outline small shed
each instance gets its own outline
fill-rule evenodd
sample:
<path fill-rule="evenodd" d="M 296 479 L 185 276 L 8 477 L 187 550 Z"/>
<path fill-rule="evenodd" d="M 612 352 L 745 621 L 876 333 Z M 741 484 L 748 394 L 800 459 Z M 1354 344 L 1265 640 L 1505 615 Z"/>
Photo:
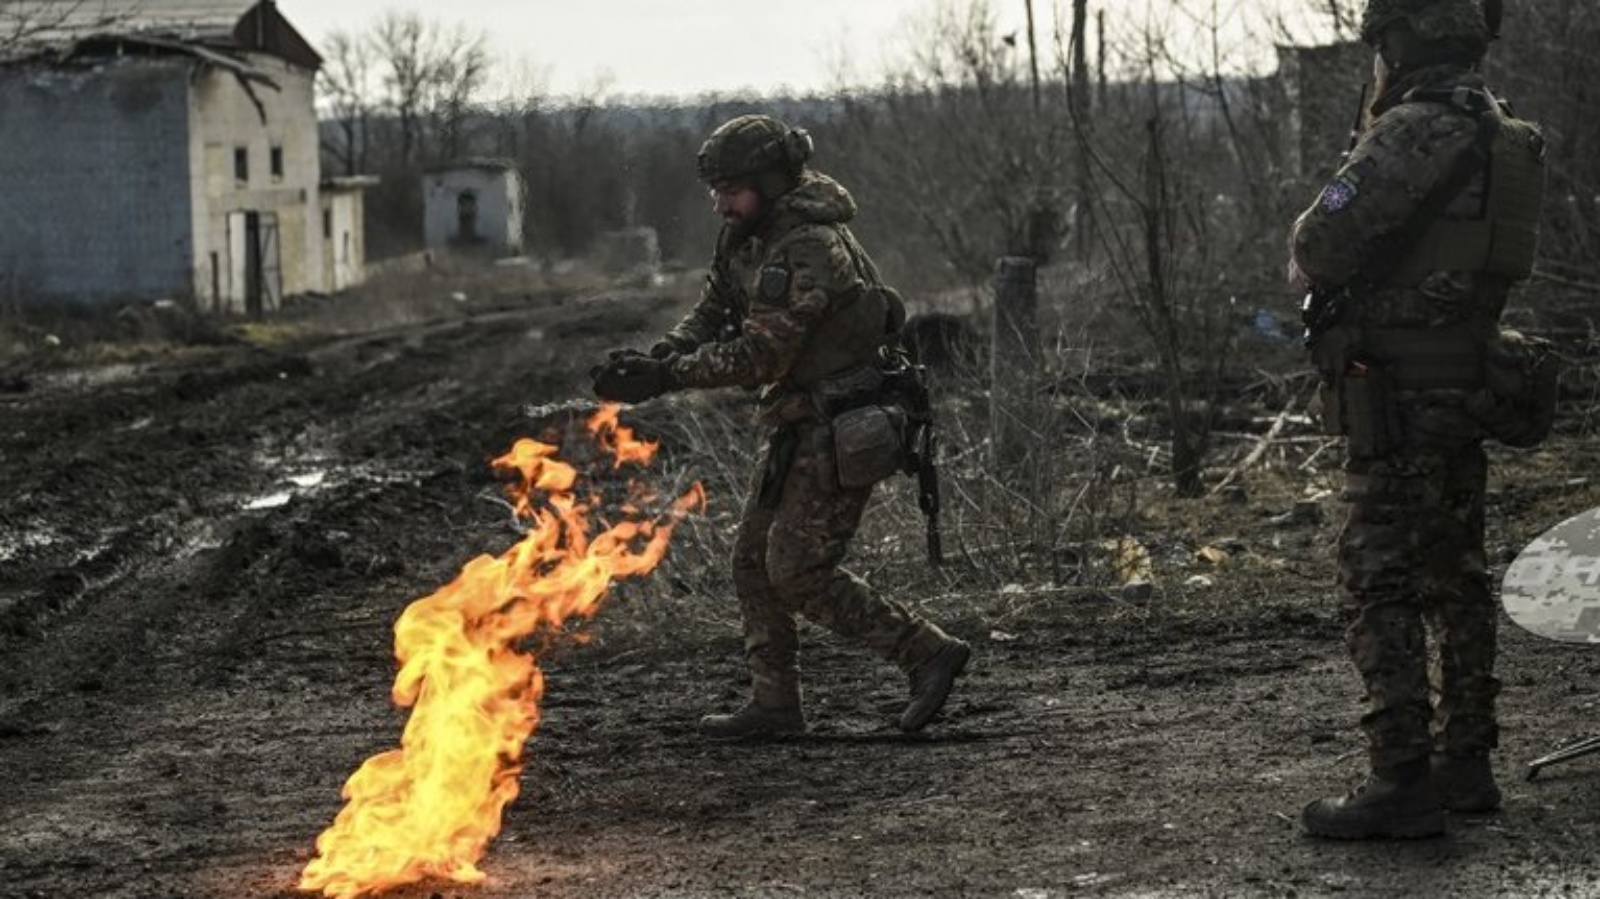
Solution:
<path fill-rule="evenodd" d="M 483 253 L 494 256 L 519 255 L 523 250 L 523 191 L 522 180 L 514 164 L 506 160 L 473 158 L 431 167 L 423 175 L 425 245 L 430 249 Z"/>
<path fill-rule="evenodd" d="M 362 283 L 365 279 L 364 192 L 380 183 L 376 176 L 344 176 L 323 179 L 320 192 L 321 204 L 324 271 L 332 291 L 337 292 Z"/>

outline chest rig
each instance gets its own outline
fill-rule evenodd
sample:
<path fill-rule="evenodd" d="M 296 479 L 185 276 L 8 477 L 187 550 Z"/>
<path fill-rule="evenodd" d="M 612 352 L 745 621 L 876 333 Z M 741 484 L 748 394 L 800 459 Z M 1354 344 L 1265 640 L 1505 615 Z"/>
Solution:
<path fill-rule="evenodd" d="M 1479 272 L 1519 279 L 1527 277 L 1533 268 L 1545 185 L 1545 145 L 1537 125 L 1513 116 L 1501 103 L 1481 89 L 1456 88 L 1411 91 L 1403 101 L 1445 103 L 1474 117 L 1478 124 L 1477 139 L 1463 164 L 1469 168 L 1441 190 L 1448 193 L 1434 202 L 1440 209 L 1417 233 L 1408 251 L 1381 283 L 1390 286 L 1415 285 L 1433 271 Z"/>
<path fill-rule="evenodd" d="M 827 312 L 816 325 L 783 381 L 785 387 L 807 390 L 832 377 L 879 364 L 880 349 L 897 334 L 905 319 L 904 305 L 896 291 L 883 283 L 875 266 L 846 226 L 831 224 L 805 224 L 783 234 L 764 247 L 747 244 L 726 254 L 729 262 L 725 283 L 731 288 L 727 324 L 736 330 L 757 305 L 786 305 L 792 284 L 784 253 L 790 245 L 802 239 L 835 239 L 841 242 L 850 256 L 857 283 L 830 296 Z M 819 236 L 818 228 L 833 232 L 826 238 Z"/>

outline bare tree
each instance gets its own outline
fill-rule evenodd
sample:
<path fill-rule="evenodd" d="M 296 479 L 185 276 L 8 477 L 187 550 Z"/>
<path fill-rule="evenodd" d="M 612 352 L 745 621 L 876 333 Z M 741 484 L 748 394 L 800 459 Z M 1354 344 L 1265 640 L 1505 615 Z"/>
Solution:
<path fill-rule="evenodd" d="M 1087 51 L 1087 0 L 1073 0 L 1069 61 L 1063 68 L 1070 68 L 1069 113 L 1080 129 L 1090 126 L 1091 111 Z M 1075 160 L 1077 167 L 1075 231 L 1077 252 L 1080 259 L 1087 258 L 1092 232 L 1092 204 L 1089 198 L 1091 186 L 1088 155 L 1080 150 Z M 1100 48 L 1103 55 L 1103 34 Z"/>
<path fill-rule="evenodd" d="M 127 18 L 130 12 L 124 7 L 112 8 L 103 0 L 0 0 L 0 57 L 6 56 L 41 38 L 53 36 L 67 27 L 88 32 L 110 28 Z"/>
<path fill-rule="evenodd" d="M 975 284 L 986 280 L 998 255 L 1028 256 L 1042 263 L 1052 255 L 1063 234 L 1069 140 L 1065 132 L 1066 121 L 1053 101 L 1034 108 L 1030 63 L 1018 57 L 1015 35 L 1000 35 L 989 0 L 976 0 L 969 4 L 939 3 L 922 27 L 912 57 L 895 70 L 881 93 L 845 99 L 843 120 L 835 132 L 840 157 L 852 159 L 852 177 L 881 185 L 876 201 L 888 216 L 901 218 L 928 236 L 934 253 L 965 282 Z"/>
<path fill-rule="evenodd" d="M 323 46 L 324 64 L 317 74 L 317 88 L 323 98 L 325 111 L 339 130 L 339 139 L 325 139 L 322 143 L 323 149 L 334 158 L 347 176 L 367 171 L 369 136 L 372 115 L 378 101 L 372 70 L 373 51 L 370 43 L 344 32 L 333 32 Z"/>
<path fill-rule="evenodd" d="M 1200 496 L 1202 464 L 1209 444 L 1216 392 L 1227 371 L 1241 322 L 1234 307 L 1239 297 L 1263 297 L 1268 305 L 1283 298 L 1279 278 L 1285 221 L 1281 140 L 1271 103 L 1272 79 L 1249 77 L 1247 62 L 1229 56 L 1240 47 L 1236 31 L 1225 34 L 1222 21 L 1237 18 L 1240 10 L 1213 0 L 1160 4 L 1159 15 L 1121 17 L 1118 54 L 1125 76 L 1092 119 L 1079 117 L 1074 132 L 1089 160 L 1095 232 L 1121 301 L 1146 337 L 1158 368 L 1170 438 L 1172 480 L 1179 496 Z"/>
<path fill-rule="evenodd" d="M 461 150 L 461 128 L 468 105 L 487 81 L 490 60 L 485 34 L 470 34 L 460 26 L 448 27 L 413 14 L 390 12 L 380 19 L 371 34 L 372 48 L 382 69 L 387 110 L 395 117 L 399 131 L 399 166 L 409 169 L 427 149 L 429 137 L 437 136 L 442 151 L 448 155 Z M 439 125 L 438 134 L 430 135 L 425 125 Z"/>
<path fill-rule="evenodd" d="M 1581 288 L 1591 302 L 1600 285 L 1600 117 L 1593 114 L 1600 90 L 1600 59 L 1588 51 L 1600 38 L 1600 7 L 1580 0 L 1553 0 L 1535 4 L 1507 4 L 1502 41 L 1492 47 L 1486 64 L 1491 83 L 1511 98 L 1518 114 L 1542 124 L 1547 142 L 1548 188 L 1536 277 L 1561 288 Z"/>

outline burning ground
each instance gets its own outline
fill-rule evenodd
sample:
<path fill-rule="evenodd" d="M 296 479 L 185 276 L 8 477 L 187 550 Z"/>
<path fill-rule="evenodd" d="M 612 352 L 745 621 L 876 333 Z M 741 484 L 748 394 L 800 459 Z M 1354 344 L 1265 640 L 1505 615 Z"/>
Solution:
<path fill-rule="evenodd" d="M 392 896 L 1316 896 L 1327 895 L 1600 896 L 1593 846 L 1600 837 L 1600 757 L 1575 760 L 1523 781 L 1526 761 L 1596 728 L 1600 654 L 1503 629 L 1503 814 L 1454 820 L 1449 838 L 1398 845 L 1331 845 L 1305 840 L 1294 821 L 1303 802 L 1353 784 L 1364 765 L 1353 723 L 1360 692 L 1344 655 L 1327 554 L 1339 517 L 1330 473 L 1309 430 L 1292 425 L 1241 479 L 1248 499 L 1170 500 L 1151 483 L 1114 534 L 1135 539 L 1156 586 L 1149 595 L 1050 574 L 1082 569 L 1082 555 L 1007 572 L 970 541 L 940 572 L 923 568 L 915 519 L 897 517 L 894 490 L 872 514 L 855 565 L 882 589 L 921 608 L 976 645 L 975 663 L 942 720 L 909 738 L 892 727 L 905 685 L 890 668 L 814 629 L 804 636 L 810 735 L 769 743 L 710 743 L 696 736 L 695 720 L 742 698 L 737 613 L 717 556 L 736 504 L 728 484 L 752 448 L 685 425 L 744 410 L 736 396 L 649 404 L 623 417 L 663 447 L 652 477 L 664 504 L 707 475 L 706 511 L 686 517 L 656 573 L 618 582 L 595 612 L 516 645 L 537 652 L 544 679 L 540 718 L 476 886 L 433 877 L 389 891 Z M 395 623 L 407 609 L 524 537 L 492 464 L 524 437 L 561 446 L 588 416 L 584 369 L 610 345 L 641 342 L 677 313 L 681 295 L 630 292 L 500 293 L 471 286 L 470 299 L 390 327 L 160 346 L 113 362 L 26 357 L 6 365 L 0 418 L 0 897 L 291 897 L 343 807 L 339 789 L 364 761 L 399 747 L 410 716 L 393 704 Z M 1489 547 L 1499 566 L 1543 529 L 1600 503 L 1595 447 L 1578 414 L 1540 451 L 1496 454 Z M 1286 397 L 1245 391 L 1259 437 Z M 1217 451 L 1218 477 L 1253 444 Z M 952 466 L 971 456 L 952 432 Z"/>

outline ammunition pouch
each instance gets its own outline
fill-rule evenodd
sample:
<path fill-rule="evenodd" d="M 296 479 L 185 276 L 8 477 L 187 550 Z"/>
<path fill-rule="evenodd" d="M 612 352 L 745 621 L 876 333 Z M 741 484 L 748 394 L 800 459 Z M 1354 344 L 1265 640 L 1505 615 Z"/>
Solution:
<path fill-rule="evenodd" d="M 888 367 L 859 366 L 817 381 L 809 390 L 812 405 L 831 425 L 840 486 L 853 489 L 877 483 L 898 471 L 908 474 L 921 474 L 925 463 L 931 472 L 931 454 L 918 449 L 930 438 L 933 421 L 924 373 L 890 353 L 885 360 Z"/>
<path fill-rule="evenodd" d="M 1389 371 L 1382 365 L 1369 358 L 1358 358 L 1349 361 L 1344 370 L 1330 383 L 1324 382 L 1322 397 L 1322 417 L 1325 432 L 1333 436 L 1344 436 L 1347 440 L 1347 451 L 1352 458 L 1374 458 L 1388 454 L 1398 446 L 1402 437 Z"/>
<path fill-rule="evenodd" d="M 1483 386 L 1468 399 L 1466 407 L 1490 437 L 1508 446 L 1526 448 L 1543 443 L 1552 429 L 1559 396 L 1560 361 L 1549 342 L 1504 329 L 1487 346 L 1483 360 Z"/>
<path fill-rule="evenodd" d="M 831 419 L 837 474 L 840 487 L 850 489 L 869 487 L 902 470 L 905 464 L 906 413 L 897 406 L 873 404 L 862 406 L 842 412 Z"/>
<path fill-rule="evenodd" d="M 839 486 L 848 489 L 868 487 L 888 477 L 903 467 L 906 412 L 884 395 L 885 373 L 877 367 L 862 365 L 819 379 L 809 390 L 813 406 L 830 423 Z"/>
<path fill-rule="evenodd" d="M 884 373 L 872 365 L 859 365 L 817 380 L 808 389 L 816 409 L 826 418 L 831 418 L 847 411 L 876 401 L 880 395 L 884 382 Z"/>
<path fill-rule="evenodd" d="M 1472 321 L 1439 328 L 1381 329 L 1334 328 L 1313 350 L 1313 358 L 1323 378 L 1319 395 L 1324 431 L 1330 436 L 1346 436 L 1351 458 L 1372 458 L 1388 454 L 1400 444 L 1404 435 L 1395 394 L 1401 391 L 1453 390 L 1482 395 L 1486 382 L 1483 326 Z"/>

